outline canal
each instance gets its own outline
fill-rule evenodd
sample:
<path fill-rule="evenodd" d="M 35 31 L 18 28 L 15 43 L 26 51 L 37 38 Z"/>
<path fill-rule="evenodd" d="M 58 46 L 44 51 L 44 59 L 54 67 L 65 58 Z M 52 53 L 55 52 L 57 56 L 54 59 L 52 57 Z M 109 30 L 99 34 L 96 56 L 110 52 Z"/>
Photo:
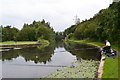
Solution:
<path fill-rule="evenodd" d="M 100 58 L 100 56 L 98 52 L 98 48 L 97 47 L 85 44 L 72 43 L 68 43 L 58 42 L 59 43 L 51 44 L 46 47 L 34 47 L 30 48 L 16 49 L 11 49 L 3 50 L 2 53 L 2 59 L 0 60 L 2 63 L 2 77 L 5 78 L 38 78 L 46 76 L 55 71 L 64 67 L 68 67 L 72 65 L 72 63 L 76 61 L 80 61 L 81 59 L 86 60 L 91 60 L 98 61 Z"/>

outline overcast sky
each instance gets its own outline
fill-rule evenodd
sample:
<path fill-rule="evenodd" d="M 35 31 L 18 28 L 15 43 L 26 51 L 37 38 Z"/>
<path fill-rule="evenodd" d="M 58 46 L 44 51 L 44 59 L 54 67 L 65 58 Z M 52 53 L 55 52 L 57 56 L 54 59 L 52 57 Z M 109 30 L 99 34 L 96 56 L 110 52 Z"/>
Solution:
<path fill-rule="evenodd" d="M 81 21 L 87 19 L 88 19 L 94 16 L 94 14 L 98 13 L 99 11 L 99 10 L 107 8 L 112 2 L 112 0 L 0 0 L 0 25 L 8 25 L 15 26 L 20 29 L 21 29 L 24 23 L 31 23 L 35 20 L 38 21 L 42 21 L 40 20 L 44 19 L 49 22 L 50 22 L 51 26 L 53 27 L 55 31 L 62 31 L 67 28 L 71 26 L 76 21 L 74 21 L 76 14 L 80 19 Z"/>

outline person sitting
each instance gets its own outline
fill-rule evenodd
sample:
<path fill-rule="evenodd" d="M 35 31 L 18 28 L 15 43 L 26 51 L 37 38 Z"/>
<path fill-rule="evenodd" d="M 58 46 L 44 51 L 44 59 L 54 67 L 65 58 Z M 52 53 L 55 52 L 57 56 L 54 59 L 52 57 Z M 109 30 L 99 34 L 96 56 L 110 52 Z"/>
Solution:
<path fill-rule="evenodd" d="M 105 46 L 103 48 L 103 52 L 106 53 L 111 53 L 111 45 L 109 41 L 107 40 L 105 40 Z"/>

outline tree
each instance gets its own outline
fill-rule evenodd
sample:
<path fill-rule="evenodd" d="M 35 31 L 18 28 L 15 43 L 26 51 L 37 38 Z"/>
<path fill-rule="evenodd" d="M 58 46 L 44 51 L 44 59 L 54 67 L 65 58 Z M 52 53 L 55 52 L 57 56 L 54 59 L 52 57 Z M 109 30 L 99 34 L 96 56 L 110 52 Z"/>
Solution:
<path fill-rule="evenodd" d="M 0 29 L 0 41 L 2 41 L 2 32 L 3 26 L 1 24 Z"/>
<path fill-rule="evenodd" d="M 13 40 L 13 35 L 12 31 L 11 26 L 7 26 L 3 28 L 2 29 L 2 41 L 9 41 Z"/>
<path fill-rule="evenodd" d="M 25 24 L 27 23 L 24 24 L 22 29 L 20 31 L 16 28 L 15 27 L 11 28 L 11 26 L 7 26 L 3 27 L 1 25 L 2 33 L 2 37 L 3 41 L 14 41 L 12 40 L 17 41 L 35 41 L 39 38 L 41 38 L 47 40 L 51 42 L 55 40 L 55 33 L 53 29 L 53 28 L 50 27 L 50 23 L 48 21 L 46 24 L 44 19 L 41 21 L 33 21 L 33 23 L 31 24 Z"/>
<path fill-rule="evenodd" d="M 19 30 L 17 28 L 13 27 L 12 29 L 13 39 L 15 41 L 17 41 L 17 37 Z"/>
<path fill-rule="evenodd" d="M 29 27 L 24 27 L 18 34 L 17 36 L 17 40 L 22 41 L 35 41 L 36 40 L 35 35 L 36 35 L 35 28 L 31 27 L 27 26 Z"/>
<path fill-rule="evenodd" d="M 36 31 L 36 37 L 39 38 L 40 38 L 50 41 L 52 40 L 52 36 L 53 38 L 54 36 L 53 32 L 48 28 L 46 27 L 38 27 Z"/>

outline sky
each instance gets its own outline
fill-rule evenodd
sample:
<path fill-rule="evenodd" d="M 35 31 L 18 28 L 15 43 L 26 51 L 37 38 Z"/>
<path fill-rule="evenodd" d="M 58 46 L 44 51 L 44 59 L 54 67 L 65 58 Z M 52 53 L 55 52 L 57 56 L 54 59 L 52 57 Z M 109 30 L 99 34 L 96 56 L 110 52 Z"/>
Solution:
<path fill-rule="evenodd" d="M 75 16 L 77 15 L 80 20 L 80 21 L 91 18 L 102 9 L 104 9 L 108 7 L 112 2 L 112 0 L 0 0 L 0 25 L 6 26 L 7 25 L 15 26 L 16 28 L 21 29 L 24 23 L 28 23 L 29 24 L 33 22 L 34 20 L 37 21 L 42 21 L 40 20 L 45 19 L 45 21 L 50 22 L 51 26 L 52 27 L 53 27 L 55 31 L 63 31 L 67 28 L 74 24 L 75 24 Z"/>

